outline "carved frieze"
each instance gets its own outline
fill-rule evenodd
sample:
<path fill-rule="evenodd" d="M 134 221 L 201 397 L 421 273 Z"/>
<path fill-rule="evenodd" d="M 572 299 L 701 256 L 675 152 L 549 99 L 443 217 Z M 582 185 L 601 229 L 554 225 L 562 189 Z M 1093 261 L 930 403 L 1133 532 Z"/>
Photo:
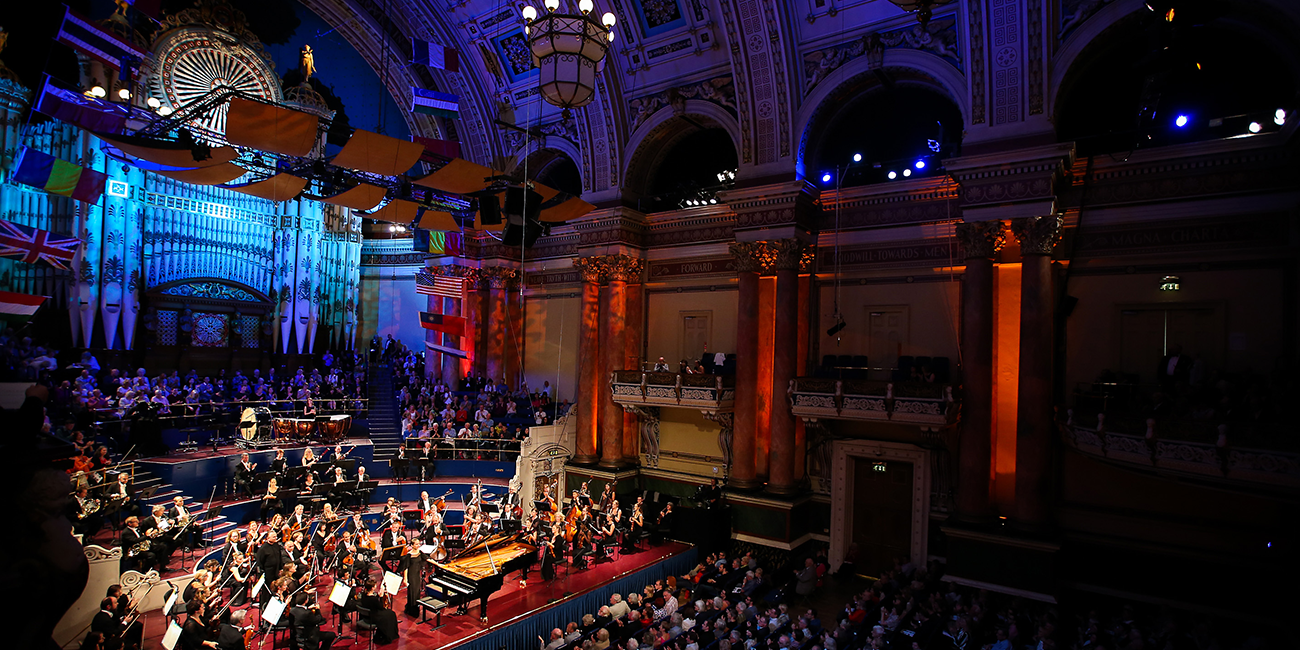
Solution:
<path fill-rule="evenodd" d="M 730 74 L 672 88 L 650 95 L 628 100 L 628 113 L 631 117 L 630 130 L 635 130 L 651 116 L 665 106 L 671 106 L 675 115 L 685 114 L 685 102 L 689 99 L 705 101 L 721 106 L 734 114 L 737 109 L 735 97 L 736 93 L 734 81 Z"/>
<path fill-rule="evenodd" d="M 609 281 L 620 281 L 628 283 L 639 283 L 643 281 L 645 268 L 645 260 L 624 254 L 593 256 L 577 258 L 572 262 L 577 270 L 582 282 L 603 283 Z"/>
<path fill-rule="evenodd" d="M 959 70 L 963 69 L 961 49 L 958 38 L 957 21 L 955 15 L 951 14 L 946 16 L 932 19 L 927 25 L 914 24 L 909 27 L 863 35 L 848 42 L 805 53 L 802 58 L 804 77 L 804 97 L 838 68 L 851 61 L 866 56 L 874 69 L 880 67 L 886 49 L 911 49 L 929 52 L 944 59 Z"/>

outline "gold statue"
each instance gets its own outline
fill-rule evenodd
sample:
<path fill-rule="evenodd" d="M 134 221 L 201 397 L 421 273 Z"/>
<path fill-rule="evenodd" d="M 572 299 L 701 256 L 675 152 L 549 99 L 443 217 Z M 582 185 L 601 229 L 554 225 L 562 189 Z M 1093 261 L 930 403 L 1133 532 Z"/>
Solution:
<path fill-rule="evenodd" d="M 307 83 L 316 70 L 314 63 L 314 55 L 312 49 L 309 45 L 305 45 L 301 48 L 300 55 L 300 66 L 299 70 L 303 78 L 303 83 Z"/>

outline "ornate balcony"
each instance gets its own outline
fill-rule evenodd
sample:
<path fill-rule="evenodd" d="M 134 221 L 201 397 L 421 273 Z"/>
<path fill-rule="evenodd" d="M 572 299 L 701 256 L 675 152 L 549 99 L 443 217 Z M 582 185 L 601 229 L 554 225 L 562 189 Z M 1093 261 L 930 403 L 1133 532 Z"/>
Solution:
<path fill-rule="evenodd" d="M 926 427 L 941 427 L 956 423 L 960 404 L 954 399 L 952 384 L 874 381 L 868 380 L 841 380 L 805 377 L 791 380 L 789 396 L 793 413 L 799 417 L 809 419 L 836 419 L 889 422 L 920 425 Z"/>
<path fill-rule="evenodd" d="M 1242 484 L 1250 484 L 1292 489 L 1300 487 L 1300 454 L 1267 449 L 1240 447 L 1230 443 L 1229 426 L 1220 424 L 1217 443 L 1210 443 L 1161 437 L 1157 432 L 1156 419 L 1147 419 L 1145 434 L 1112 432 L 1108 429 L 1105 415 L 1096 415 L 1096 426 L 1089 426 L 1076 422 L 1072 409 L 1065 423 L 1059 425 L 1064 444 L 1079 452 L 1115 463 L 1146 468 L 1156 472 Z"/>
<path fill-rule="evenodd" d="M 726 376 L 702 374 L 680 374 L 665 372 L 646 372 L 634 370 L 625 370 L 611 373 L 612 400 L 624 406 L 646 406 L 675 407 L 695 409 L 707 414 L 730 413 L 733 409 L 735 392 L 734 385 L 734 376 Z"/>

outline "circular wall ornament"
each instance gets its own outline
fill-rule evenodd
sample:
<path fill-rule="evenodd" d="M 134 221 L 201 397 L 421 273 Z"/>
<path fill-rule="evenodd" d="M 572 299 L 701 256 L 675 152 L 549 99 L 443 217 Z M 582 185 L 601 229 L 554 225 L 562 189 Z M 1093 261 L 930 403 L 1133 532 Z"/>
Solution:
<path fill-rule="evenodd" d="M 254 48 L 219 29 L 201 26 L 188 26 L 175 29 L 160 38 L 154 50 L 155 62 L 149 84 L 150 92 L 173 111 L 181 110 L 193 102 L 200 101 L 214 91 L 226 89 L 237 91 L 245 95 L 277 103 L 283 100 L 280 79 L 269 62 Z M 189 122 L 193 127 L 224 135 L 228 102 L 222 102 Z"/>

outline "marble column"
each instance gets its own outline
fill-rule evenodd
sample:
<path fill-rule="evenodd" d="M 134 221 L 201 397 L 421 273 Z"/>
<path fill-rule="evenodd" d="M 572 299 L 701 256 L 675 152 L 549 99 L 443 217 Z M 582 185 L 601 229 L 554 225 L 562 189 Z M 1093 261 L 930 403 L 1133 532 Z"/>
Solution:
<path fill-rule="evenodd" d="M 738 489 L 753 489 L 761 486 L 756 474 L 758 343 L 759 279 L 765 247 L 760 243 L 738 243 L 731 244 L 730 251 L 735 259 L 738 278 L 738 294 L 736 352 L 736 369 L 732 448 L 733 457 L 728 486 Z"/>
<path fill-rule="evenodd" d="M 496 382 L 506 378 L 505 357 L 509 326 L 507 322 L 507 291 L 516 273 L 514 269 L 503 267 L 487 267 L 482 270 L 488 289 L 486 340 L 486 374 L 489 380 Z"/>
<path fill-rule="evenodd" d="M 1013 219 L 1010 228 L 1020 244 L 1022 257 L 1020 353 L 1019 361 L 1014 524 L 1023 529 L 1041 529 L 1050 526 L 1053 464 L 1052 443 L 1055 436 L 1053 417 L 1054 290 L 1052 282 L 1051 253 L 1061 234 L 1064 222 L 1059 215 Z"/>
<path fill-rule="evenodd" d="M 442 363 L 444 355 L 441 353 L 426 347 L 425 375 L 426 379 L 437 378 L 441 373 Z M 430 295 L 427 299 L 427 311 L 433 314 L 443 314 L 443 297 Z M 444 336 L 442 332 L 430 330 L 425 330 L 425 341 L 442 346 Z"/>
<path fill-rule="evenodd" d="M 625 299 L 626 304 L 625 313 L 624 358 L 622 369 L 640 369 L 644 334 L 643 286 L 639 271 L 635 278 L 629 278 L 629 283 L 626 288 Z M 634 413 L 623 411 L 623 432 L 622 457 L 624 465 L 635 466 L 640 463 L 640 417 Z"/>
<path fill-rule="evenodd" d="M 795 480 L 795 421 L 788 399 L 789 384 L 796 375 L 798 359 L 798 343 L 799 267 L 804 246 L 798 239 L 784 239 L 770 242 L 775 255 L 773 265 L 776 277 L 775 293 L 772 380 L 772 406 L 770 410 L 770 445 L 768 491 L 774 494 L 785 495 L 796 493 L 799 488 Z"/>
<path fill-rule="evenodd" d="M 1002 222 L 995 220 L 957 224 L 956 235 L 964 250 L 965 266 L 961 288 L 961 353 L 962 411 L 958 461 L 957 514 L 960 519 L 978 523 L 991 516 L 993 380 L 993 259 L 1004 244 L 1005 236 Z"/>
<path fill-rule="evenodd" d="M 459 379 L 467 375 L 478 375 L 483 373 L 485 368 L 486 350 L 484 319 L 484 298 L 482 288 L 482 275 L 480 269 L 465 269 L 465 295 L 463 310 L 466 321 L 466 350 L 469 354 L 469 359 L 461 362 L 461 372 L 456 387 L 459 388 Z"/>
<path fill-rule="evenodd" d="M 612 269 L 607 284 L 603 289 L 601 323 L 603 334 L 603 371 L 600 379 L 601 467 L 617 467 L 622 463 L 623 423 L 623 409 L 613 401 L 609 378 L 612 373 L 622 369 L 624 356 L 626 280 L 624 276 Z"/>
<path fill-rule="evenodd" d="M 597 440 L 600 390 L 600 373 L 603 366 L 600 356 L 599 344 L 600 300 L 600 285 L 604 278 L 604 269 L 598 257 L 576 258 L 573 264 L 578 271 L 582 282 L 582 297 L 580 310 L 578 368 L 578 384 L 575 391 L 576 435 L 574 463 L 591 464 L 597 462 Z"/>
<path fill-rule="evenodd" d="M 460 369 L 460 359 L 451 355 L 443 354 L 441 373 L 443 380 L 449 387 L 455 388 L 459 379 Z M 460 309 L 456 298 L 439 297 L 443 304 L 443 313 L 455 315 L 460 314 Z M 444 344 L 450 347 L 465 350 L 465 337 L 458 337 L 454 335 L 448 334 L 443 336 Z M 464 334 L 469 335 L 468 331 Z"/>

